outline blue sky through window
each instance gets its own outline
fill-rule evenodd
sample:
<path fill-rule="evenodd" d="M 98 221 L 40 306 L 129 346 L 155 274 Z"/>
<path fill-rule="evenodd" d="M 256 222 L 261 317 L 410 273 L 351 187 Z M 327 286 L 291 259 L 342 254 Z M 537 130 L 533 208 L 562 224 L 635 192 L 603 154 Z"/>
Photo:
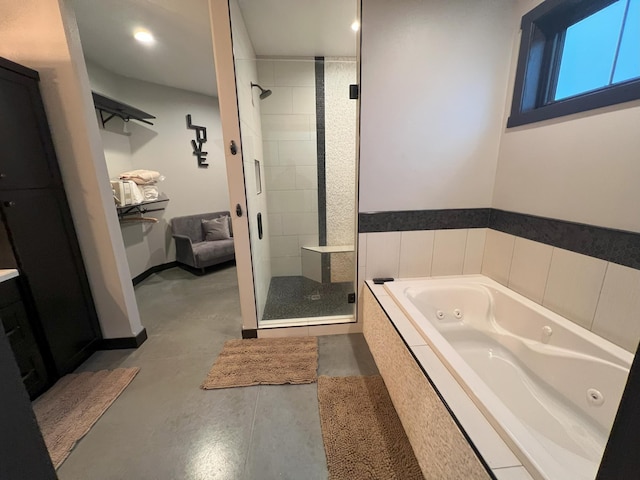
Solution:
<path fill-rule="evenodd" d="M 555 96 L 555 101 L 609 85 L 626 4 L 626 0 L 619 0 L 592 15 L 569 27 L 566 32 Z"/>
<path fill-rule="evenodd" d="M 640 77 L 640 0 L 631 0 L 629 7 L 623 34 L 618 58 L 613 78 L 613 84 L 634 78 Z"/>

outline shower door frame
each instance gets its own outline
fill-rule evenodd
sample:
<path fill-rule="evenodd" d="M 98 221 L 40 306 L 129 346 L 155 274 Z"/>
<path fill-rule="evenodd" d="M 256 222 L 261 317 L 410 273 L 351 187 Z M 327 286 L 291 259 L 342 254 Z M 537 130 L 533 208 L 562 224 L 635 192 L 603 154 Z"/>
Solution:
<path fill-rule="evenodd" d="M 228 0 L 209 0 L 209 10 L 213 40 L 213 45 L 219 104 L 222 128 L 229 195 L 241 308 L 243 337 L 256 336 L 258 325 L 248 219 L 243 162 L 243 155 L 240 126 L 231 27 L 231 21 Z M 236 153 L 232 153 L 231 144 L 235 144 Z M 241 215 L 238 215 L 237 206 L 241 208 Z"/>

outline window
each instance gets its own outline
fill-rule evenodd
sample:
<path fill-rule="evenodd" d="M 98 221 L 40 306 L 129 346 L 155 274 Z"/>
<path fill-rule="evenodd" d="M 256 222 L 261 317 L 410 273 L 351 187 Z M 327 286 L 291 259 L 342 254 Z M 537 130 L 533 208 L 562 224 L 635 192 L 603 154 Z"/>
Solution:
<path fill-rule="evenodd" d="M 547 0 L 522 18 L 522 34 L 511 115 L 506 126 L 512 127 L 633 100 L 640 99 L 640 0 Z"/>

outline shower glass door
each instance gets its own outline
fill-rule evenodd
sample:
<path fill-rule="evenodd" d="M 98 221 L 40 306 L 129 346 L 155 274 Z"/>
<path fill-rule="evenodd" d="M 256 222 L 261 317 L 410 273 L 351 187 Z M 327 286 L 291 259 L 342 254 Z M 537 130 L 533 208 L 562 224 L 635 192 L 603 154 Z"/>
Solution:
<path fill-rule="evenodd" d="M 260 328 L 354 321 L 356 266 L 355 246 L 356 232 L 356 149 L 358 102 L 350 97 L 350 85 L 357 83 L 358 75 L 356 18 L 358 9 L 356 1 L 322 0 L 312 2 L 273 0 L 230 0 L 228 4 L 233 44 L 233 55 L 246 204 L 250 242 L 256 314 Z"/>

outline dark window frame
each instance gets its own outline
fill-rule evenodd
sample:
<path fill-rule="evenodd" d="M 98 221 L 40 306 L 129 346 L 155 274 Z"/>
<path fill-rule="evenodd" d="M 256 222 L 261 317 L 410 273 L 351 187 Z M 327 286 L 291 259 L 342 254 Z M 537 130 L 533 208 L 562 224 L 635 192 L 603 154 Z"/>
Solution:
<path fill-rule="evenodd" d="M 519 50 L 511 113 L 507 123 L 507 128 L 523 125 L 608 106 L 640 99 L 640 79 L 633 79 L 557 101 L 552 99 L 556 81 L 566 28 L 612 3 L 616 0 L 547 0 L 523 16 L 521 23 L 522 35 Z"/>

